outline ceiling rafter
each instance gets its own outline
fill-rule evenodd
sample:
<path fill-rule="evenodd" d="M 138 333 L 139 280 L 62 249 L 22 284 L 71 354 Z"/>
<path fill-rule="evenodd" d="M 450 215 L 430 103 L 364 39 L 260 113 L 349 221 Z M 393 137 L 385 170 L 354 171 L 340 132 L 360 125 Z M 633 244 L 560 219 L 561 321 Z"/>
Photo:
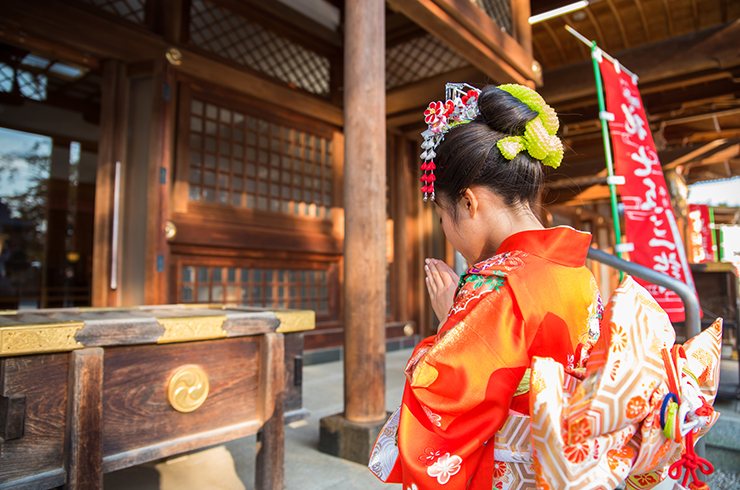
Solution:
<path fill-rule="evenodd" d="M 566 63 L 566 59 L 562 44 L 552 28 L 549 24 L 549 22 L 543 22 L 543 26 L 549 35 L 552 39 L 557 48 L 558 53 L 562 63 Z"/>
<path fill-rule="evenodd" d="M 671 10 L 669 7 L 669 1 L 667 0 L 663 0 L 663 4 L 665 9 L 666 14 L 666 18 L 668 27 L 669 37 L 673 37 L 673 23 L 671 14 Z"/>
<path fill-rule="evenodd" d="M 625 49 L 629 48 L 630 44 L 625 30 L 624 25 L 618 10 L 615 6 L 613 0 L 607 0 L 607 3 L 613 14 L 618 26 L 622 40 L 623 45 Z"/>
<path fill-rule="evenodd" d="M 532 41 L 535 53 L 535 57 L 541 65 L 543 70 L 548 69 L 550 65 L 540 44 L 537 40 L 536 36 L 532 35 Z"/>
<path fill-rule="evenodd" d="M 595 30 L 598 44 L 605 50 L 608 50 L 609 48 L 606 42 L 606 39 L 603 34 L 600 24 L 595 16 L 588 6 L 584 9 L 587 16 Z"/>
<path fill-rule="evenodd" d="M 650 42 L 650 37 L 648 29 L 647 21 L 645 15 L 642 3 L 642 0 L 633 0 L 638 10 L 642 24 L 646 40 L 645 42 L 648 43 Z"/>
<path fill-rule="evenodd" d="M 693 17 L 693 26 L 694 30 L 698 30 L 700 25 L 700 21 L 697 3 L 696 0 L 691 0 L 692 9 Z"/>

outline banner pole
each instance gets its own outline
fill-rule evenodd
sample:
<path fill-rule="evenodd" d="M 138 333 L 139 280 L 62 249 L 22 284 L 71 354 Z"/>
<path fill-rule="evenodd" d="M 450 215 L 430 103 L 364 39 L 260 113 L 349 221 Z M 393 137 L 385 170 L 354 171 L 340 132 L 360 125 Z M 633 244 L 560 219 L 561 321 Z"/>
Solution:
<path fill-rule="evenodd" d="M 609 180 L 608 184 L 609 186 L 616 246 L 615 247 L 616 255 L 621 259 L 620 243 L 621 245 L 621 233 L 619 216 L 617 204 L 616 187 L 611 180 L 614 174 L 613 167 L 611 143 L 607 120 L 600 118 L 601 122 L 603 142 L 605 150 L 606 163 Z M 600 113 L 604 113 L 606 109 L 603 91 L 603 85 L 596 53 L 598 49 L 596 41 L 592 41 L 591 51 L 596 80 L 599 109 Z M 623 279 L 621 271 L 620 273 L 620 281 Z"/>
<path fill-rule="evenodd" d="M 598 48 L 596 41 L 590 41 L 567 24 L 565 28 L 578 39 L 590 46 L 597 88 L 597 93 L 602 131 L 602 135 L 605 152 L 606 163 L 608 175 L 608 184 L 610 192 L 610 197 L 615 235 L 615 249 L 617 257 L 623 258 L 620 250 L 621 238 L 621 230 L 617 202 L 616 187 L 613 182 L 612 177 L 614 176 L 612 155 L 610 135 L 607 121 L 600 115 L 606 112 L 602 78 L 600 71 L 597 53 L 608 56 Z M 620 271 L 620 282 L 623 278 L 623 272 Z M 615 62 L 613 58 L 609 57 L 611 62 Z"/>
<path fill-rule="evenodd" d="M 719 262 L 719 249 L 717 245 L 716 236 L 715 224 L 714 211 L 712 206 L 708 206 L 710 222 L 708 226 L 710 230 L 711 239 L 712 243 L 711 244 L 713 256 L 715 262 Z"/>

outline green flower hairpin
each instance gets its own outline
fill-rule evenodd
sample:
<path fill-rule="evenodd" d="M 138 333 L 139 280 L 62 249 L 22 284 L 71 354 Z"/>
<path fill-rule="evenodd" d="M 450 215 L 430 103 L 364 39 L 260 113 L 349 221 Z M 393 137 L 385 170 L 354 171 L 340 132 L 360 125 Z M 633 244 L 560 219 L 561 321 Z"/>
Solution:
<path fill-rule="evenodd" d="M 539 160 L 545 165 L 555 168 L 559 167 L 564 153 L 562 143 L 556 134 L 559 127 L 559 121 L 555 112 L 538 93 L 528 87 L 516 84 L 499 85 L 498 88 L 509 93 L 524 103 L 539 114 L 536 118 L 526 124 L 524 134 L 520 136 L 511 136 L 500 139 L 496 145 L 507 160 L 511 160 L 518 155 L 521 151 L 526 150 L 532 158 Z"/>

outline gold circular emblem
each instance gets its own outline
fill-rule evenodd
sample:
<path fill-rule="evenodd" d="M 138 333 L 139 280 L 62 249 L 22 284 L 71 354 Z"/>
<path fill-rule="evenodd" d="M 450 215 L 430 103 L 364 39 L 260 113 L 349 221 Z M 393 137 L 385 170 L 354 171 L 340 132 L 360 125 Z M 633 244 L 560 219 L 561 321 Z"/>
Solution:
<path fill-rule="evenodd" d="M 414 333 L 414 329 L 413 325 L 409 324 L 406 324 L 403 329 L 403 332 L 405 336 L 412 336 Z"/>
<path fill-rule="evenodd" d="M 167 220 L 165 224 L 165 236 L 167 240 L 170 240 L 175 237 L 177 233 L 177 229 L 175 224 L 171 221 Z"/>
<path fill-rule="evenodd" d="M 204 370 L 196 365 L 186 365 L 179 368 L 171 377 L 168 386 L 168 399 L 172 407 L 176 410 L 185 413 L 192 412 L 201 406 L 205 401 L 209 392 L 209 384 L 208 377 Z"/>
<path fill-rule="evenodd" d="M 168 50 L 165 55 L 169 63 L 176 66 L 181 65 L 182 61 L 182 54 L 178 49 L 173 47 Z"/>

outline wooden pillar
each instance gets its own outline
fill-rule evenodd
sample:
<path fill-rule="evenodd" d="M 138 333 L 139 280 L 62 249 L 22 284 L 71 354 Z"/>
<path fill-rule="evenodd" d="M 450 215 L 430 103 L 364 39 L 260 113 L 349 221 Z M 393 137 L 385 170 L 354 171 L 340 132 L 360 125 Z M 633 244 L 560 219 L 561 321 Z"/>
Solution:
<path fill-rule="evenodd" d="M 112 259 L 112 242 L 115 172 L 116 162 L 125 162 L 126 142 L 125 132 L 126 124 L 126 111 L 127 97 L 125 64 L 111 60 L 104 63 L 103 74 L 100 133 L 96 182 L 94 220 L 92 306 L 116 306 L 118 302 L 117 290 L 111 289 Z"/>
<path fill-rule="evenodd" d="M 386 269 L 385 246 L 386 125 L 385 120 L 385 2 L 381 0 L 347 0 L 345 15 L 344 111 L 345 129 L 344 207 L 345 211 L 345 233 L 344 248 L 345 270 L 344 318 L 345 338 L 345 417 L 351 422 L 371 422 L 385 418 L 385 273 Z"/>
<path fill-rule="evenodd" d="M 345 412 L 321 419 L 319 449 L 324 452 L 366 465 L 374 443 L 385 421 L 385 352 L 386 196 L 385 47 L 385 2 L 381 0 L 348 0 L 345 4 L 344 112 L 344 177 L 343 181 L 344 231 L 344 339 Z"/>
<path fill-rule="evenodd" d="M 145 304 L 164 304 L 168 302 L 166 273 L 169 256 L 165 233 L 165 225 L 169 215 L 170 188 L 173 177 L 172 150 L 174 143 L 174 115 L 175 83 L 173 71 L 165 59 L 155 61 L 153 76 L 153 93 L 151 125 L 149 139 L 149 163 L 147 173 L 147 206 L 152 211 L 147 214 L 146 230 L 147 244 L 145 261 L 146 265 Z"/>
<path fill-rule="evenodd" d="M 392 168 L 394 173 L 392 181 L 391 192 L 393 204 L 394 226 L 394 262 L 395 282 L 397 286 L 395 294 L 397 301 L 394 320 L 405 321 L 409 319 L 408 298 L 407 292 L 409 288 L 407 227 L 408 191 L 408 147 L 407 140 L 402 136 L 395 136 L 394 155 Z"/>

